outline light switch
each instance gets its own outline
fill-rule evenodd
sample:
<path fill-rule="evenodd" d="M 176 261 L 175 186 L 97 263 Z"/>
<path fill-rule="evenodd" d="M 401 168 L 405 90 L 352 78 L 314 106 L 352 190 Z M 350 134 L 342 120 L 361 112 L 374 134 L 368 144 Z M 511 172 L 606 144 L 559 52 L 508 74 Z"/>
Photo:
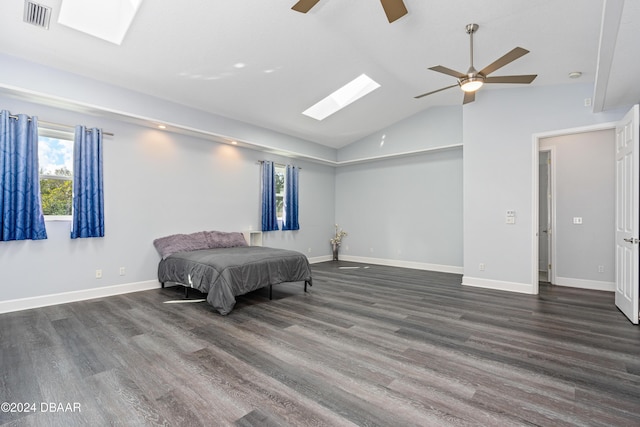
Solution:
<path fill-rule="evenodd" d="M 509 224 L 515 224 L 515 210 L 507 210 L 506 213 L 506 223 Z"/>
<path fill-rule="evenodd" d="M 573 224 L 575 224 L 579 225 L 583 223 L 583 221 L 582 217 L 573 217 Z"/>

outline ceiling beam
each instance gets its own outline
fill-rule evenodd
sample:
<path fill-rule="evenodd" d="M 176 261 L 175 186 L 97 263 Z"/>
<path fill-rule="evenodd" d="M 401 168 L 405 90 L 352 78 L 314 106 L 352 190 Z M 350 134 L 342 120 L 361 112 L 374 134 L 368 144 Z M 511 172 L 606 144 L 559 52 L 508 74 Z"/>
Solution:
<path fill-rule="evenodd" d="M 615 51 L 625 0 L 604 0 L 602 19 L 596 70 L 593 100 L 593 112 L 598 113 L 604 111 L 605 102 L 611 69 L 613 62 Z"/>

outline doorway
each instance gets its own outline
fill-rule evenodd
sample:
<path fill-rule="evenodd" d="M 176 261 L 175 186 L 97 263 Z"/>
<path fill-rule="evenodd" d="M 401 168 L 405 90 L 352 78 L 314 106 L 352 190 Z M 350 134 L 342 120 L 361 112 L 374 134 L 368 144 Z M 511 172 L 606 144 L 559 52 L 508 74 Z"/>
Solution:
<path fill-rule="evenodd" d="M 613 128 L 577 131 L 560 135 L 552 135 L 539 139 L 537 188 L 537 231 L 538 254 L 537 265 L 539 283 L 606 291 L 615 291 L 615 247 L 614 243 L 615 205 L 615 159 L 614 155 L 615 133 Z"/>
<path fill-rule="evenodd" d="M 640 285 L 638 281 L 640 266 L 638 228 L 640 227 L 639 216 L 638 188 L 640 188 L 639 153 L 640 105 L 634 105 L 622 119 L 616 122 L 533 135 L 533 152 L 532 173 L 533 177 L 532 208 L 532 231 L 534 236 L 532 240 L 532 293 L 538 294 L 539 290 L 539 238 L 539 169 L 541 144 L 545 138 L 556 137 L 607 130 L 614 130 L 614 201 L 614 224 L 615 228 L 614 239 L 614 280 L 610 289 L 600 289 L 615 291 L 615 306 L 633 323 L 638 325 L 640 298 Z M 558 228 L 560 216 L 557 212 L 558 191 L 554 183 L 552 192 L 552 233 L 554 245 L 558 240 Z M 559 263 L 552 259 L 552 275 L 555 270 L 557 284 L 562 285 L 557 274 Z M 582 225 L 582 217 L 578 216 L 572 220 L 574 225 Z M 580 284 L 603 284 L 592 280 L 582 280 Z M 576 252 L 581 249 L 580 243 L 574 241 L 572 247 Z M 597 265 L 598 274 L 606 271 L 606 265 Z M 553 183 L 557 181 L 557 170 L 551 173 Z M 551 257 L 557 257 L 557 246 L 553 246 Z M 597 205 L 598 199 L 596 203 L 592 200 L 591 205 Z M 578 159 L 569 159 L 570 163 Z M 608 205 L 602 201 L 601 206 Z M 601 247 L 609 247 L 608 243 Z"/>

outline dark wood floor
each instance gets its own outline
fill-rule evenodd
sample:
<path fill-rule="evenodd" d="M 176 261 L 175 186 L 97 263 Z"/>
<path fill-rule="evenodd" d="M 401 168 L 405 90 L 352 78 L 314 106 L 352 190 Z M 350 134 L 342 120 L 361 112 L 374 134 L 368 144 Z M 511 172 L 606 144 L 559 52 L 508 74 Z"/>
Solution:
<path fill-rule="evenodd" d="M 182 297 L 180 288 L 167 288 L 0 315 L 0 402 L 35 403 L 35 413 L 0 412 L 0 423 L 19 426 L 185 425 L 289 426 L 326 425 L 437 426 L 444 425 L 636 426 L 640 426 L 640 332 L 614 306 L 611 293 L 545 286 L 537 296 L 461 287 L 459 275 L 359 264 L 330 262 L 313 265 L 314 286 L 304 295 L 301 284 L 274 286 L 274 299 L 269 302 L 266 288 L 240 298 L 235 310 L 229 316 L 219 316 L 207 303 L 163 304 Z M 61 412 L 78 404 L 80 411 Z"/>

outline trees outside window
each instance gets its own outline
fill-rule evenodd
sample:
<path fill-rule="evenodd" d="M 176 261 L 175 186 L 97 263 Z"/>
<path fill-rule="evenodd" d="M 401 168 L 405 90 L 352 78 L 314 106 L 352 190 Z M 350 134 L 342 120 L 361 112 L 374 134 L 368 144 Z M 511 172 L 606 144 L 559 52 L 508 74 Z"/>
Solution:
<path fill-rule="evenodd" d="M 70 217 L 72 213 L 73 167 L 73 135 L 67 136 L 58 132 L 53 136 L 47 136 L 47 131 L 40 131 L 38 152 L 41 200 L 44 217 Z"/>

